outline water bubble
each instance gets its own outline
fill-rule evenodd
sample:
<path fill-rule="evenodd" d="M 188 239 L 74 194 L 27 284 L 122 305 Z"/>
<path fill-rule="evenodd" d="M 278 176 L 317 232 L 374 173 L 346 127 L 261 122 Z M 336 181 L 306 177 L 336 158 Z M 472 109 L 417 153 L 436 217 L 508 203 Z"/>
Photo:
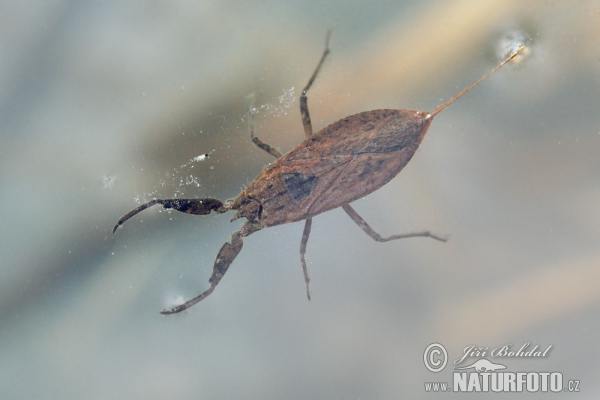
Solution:
<path fill-rule="evenodd" d="M 518 30 L 514 30 L 505 34 L 503 38 L 498 43 L 496 47 L 496 54 L 499 59 L 503 59 L 514 53 L 522 46 L 524 47 L 520 54 L 513 58 L 512 62 L 518 64 L 522 63 L 531 53 L 531 48 L 528 44 L 532 41 L 524 33 Z"/>
<path fill-rule="evenodd" d="M 279 105 L 275 105 L 271 103 L 266 103 L 256 107 L 251 106 L 249 109 L 249 112 L 255 115 L 263 112 L 272 117 L 278 117 L 282 115 L 286 115 L 289 108 L 294 106 L 296 102 L 295 87 L 291 87 L 290 89 L 286 90 L 284 89 L 282 95 L 278 96 Z M 250 103 L 252 102 L 255 96 L 253 92 L 246 97 Z"/>
<path fill-rule="evenodd" d="M 113 176 L 104 176 L 103 179 L 103 187 L 106 189 L 112 189 L 114 185 L 116 178 Z"/>
<path fill-rule="evenodd" d="M 192 158 L 187 163 L 180 166 L 179 168 L 183 168 L 187 167 L 196 162 L 204 161 L 205 160 L 214 152 L 215 152 L 215 148 L 208 153 L 202 154 Z M 191 167 L 193 168 L 193 164 Z"/>

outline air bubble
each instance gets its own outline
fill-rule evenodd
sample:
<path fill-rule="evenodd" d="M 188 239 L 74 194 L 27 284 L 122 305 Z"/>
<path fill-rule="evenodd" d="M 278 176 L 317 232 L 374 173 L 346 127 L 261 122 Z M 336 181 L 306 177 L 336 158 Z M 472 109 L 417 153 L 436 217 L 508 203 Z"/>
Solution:
<path fill-rule="evenodd" d="M 266 103 L 261 105 L 257 107 L 252 107 L 248 110 L 253 114 L 256 115 L 263 112 L 272 117 L 278 117 L 284 115 L 288 115 L 286 110 L 294 106 L 296 102 L 295 87 L 292 87 L 288 90 L 283 90 L 283 94 L 278 97 L 279 105 L 274 105 L 271 103 Z M 254 92 L 245 97 L 251 103 L 255 97 Z"/>
<path fill-rule="evenodd" d="M 103 185 L 104 189 L 112 189 L 114 185 L 116 178 L 113 176 L 104 176 L 103 179 Z"/>
<path fill-rule="evenodd" d="M 518 51 L 521 46 L 523 46 L 523 50 L 517 56 L 513 58 L 512 63 L 520 64 L 531 54 L 531 48 L 528 44 L 532 41 L 522 32 L 516 31 L 509 32 L 498 42 L 497 47 L 496 54 L 499 59 L 503 59 Z"/>

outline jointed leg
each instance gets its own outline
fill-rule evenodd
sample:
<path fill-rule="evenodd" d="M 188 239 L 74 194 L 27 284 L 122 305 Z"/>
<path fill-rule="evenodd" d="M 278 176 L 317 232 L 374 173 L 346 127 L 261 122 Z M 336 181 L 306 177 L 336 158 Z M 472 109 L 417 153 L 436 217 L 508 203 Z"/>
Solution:
<path fill-rule="evenodd" d="M 300 97 L 300 108 L 303 126 L 304 128 L 306 137 L 308 138 L 312 136 L 312 125 L 309 113 L 307 102 L 307 98 L 306 94 L 312 85 L 316 78 L 323 64 L 326 57 L 330 53 L 329 46 L 329 42 L 331 34 L 331 31 L 328 31 L 326 38 L 326 46 L 317 67 L 314 72 L 306 86 L 304 88 Z"/>
<path fill-rule="evenodd" d="M 300 110 L 306 137 L 308 138 L 312 136 L 312 125 L 308 108 L 306 94 L 315 80 L 323 64 L 326 57 L 329 53 L 329 42 L 331 31 L 328 31 L 326 39 L 326 47 L 316 68 L 308 83 L 304 88 L 300 97 Z M 312 225 L 312 218 L 310 217 L 306 219 L 300 247 L 300 252 L 301 260 L 306 286 L 307 297 L 310 301 L 310 294 L 309 283 L 310 279 L 308 273 L 305 258 L 306 248 Z"/>
<path fill-rule="evenodd" d="M 131 211 L 122 217 L 113 228 L 113 234 L 115 233 L 119 226 L 132 217 L 142 211 L 156 204 L 162 204 L 165 209 L 172 209 L 189 214 L 200 215 L 206 215 L 213 211 L 219 213 L 223 213 L 229 210 L 220 200 L 211 198 L 207 198 L 203 199 L 165 199 L 167 200 L 155 199 L 142 205 Z"/>
<path fill-rule="evenodd" d="M 446 243 L 447 239 L 433 234 L 429 231 L 415 232 L 404 234 L 400 234 L 394 235 L 387 237 L 382 237 L 370 227 L 366 221 L 348 204 L 341 206 L 345 211 L 359 227 L 373 239 L 379 242 L 385 242 L 398 239 L 414 237 L 429 237 Z"/>
<path fill-rule="evenodd" d="M 263 142 L 258 138 L 254 136 L 254 115 L 253 106 L 254 94 L 252 94 L 247 97 L 247 109 L 249 117 L 249 126 L 250 136 L 253 143 L 261 149 L 265 151 L 270 154 L 276 158 L 283 156 L 278 150 Z"/>
<path fill-rule="evenodd" d="M 231 235 L 230 243 L 225 243 L 220 250 L 215 261 L 212 274 L 209 280 L 210 286 L 207 290 L 196 297 L 178 306 L 160 311 L 161 314 L 166 315 L 180 312 L 196 304 L 211 294 L 243 247 L 243 243 L 242 238 L 251 234 L 261 229 L 260 223 L 247 221 L 240 230 Z"/>
<path fill-rule="evenodd" d="M 306 248 L 311 229 L 312 222 L 312 218 L 310 217 L 306 219 L 304 230 L 301 241 L 300 250 L 301 261 L 303 269 L 304 277 L 305 277 L 306 289 L 307 296 L 310 301 L 310 297 L 309 282 L 310 280 L 307 269 L 305 259 Z"/>

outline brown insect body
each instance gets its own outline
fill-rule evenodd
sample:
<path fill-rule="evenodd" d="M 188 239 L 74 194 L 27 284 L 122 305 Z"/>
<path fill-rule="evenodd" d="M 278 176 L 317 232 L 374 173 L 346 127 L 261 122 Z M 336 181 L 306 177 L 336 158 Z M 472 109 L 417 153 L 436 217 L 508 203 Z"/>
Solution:
<path fill-rule="evenodd" d="M 380 242 L 412 237 L 428 237 L 441 241 L 447 240 L 428 231 L 414 232 L 382 237 L 351 207 L 350 203 L 375 191 L 395 177 L 412 158 L 430 126 L 434 116 L 513 58 L 522 51 L 523 46 L 478 80 L 432 112 L 384 109 L 358 113 L 335 122 L 313 135 L 306 94 L 314 81 L 329 51 L 327 46 L 317 67 L 300 97 L 300 108 L 304 129 L 307 139 L 284 155 L 254 136 L 253 114 L 249 106 L 250 124 L 250 137 L 255 145 L 278 159 L 263 170 L 239 195 L 224 202 L 214 198 L 194 199 L 155 199 L 136 208 L 123 216 L 113 228 L 113 233 L 127 220 L 143 210 L 156 204 L 161 204 L 165 208 L 196 215 L 206 215 L 212 212 L 222 213 L 232 210 L 238 210 L 232 220 L 246 218 L 240 229 L 232 234 L 231 240 L 222 246 L 215 261 L 212 274 L 209 280 L 210 287 L 198 296 L 178 306 L 160 311 L 163 315 L 177 313 L 194 305 L 211 294 L 243 247 L 243 238 L 264 228 L 305 219 L 305 224 L 300 247 L 300 256 L 306 285 L 307 295 L 310 300 L 309 279 L 305 259 L 306 248 L 312 224 L 312 217 L 340 206 L 360 228 L 373 239 Z"/>
<path fill-rule="evenodd" d="M 285 223 L 299 221 L 339 207 L 370 194 L 394 178 L 411 159 L 422 140 L 431 122 L 431 114 L 420 111 L 386 109 L 359 113 L 333 123 L 312 136 L 268 166 L 238 197 L 254 200 L 261 205 L 257 219 L 263 227 L 273 226 Z M 251 215 L 242 204 L 239 211 L 240 216 Z"/>

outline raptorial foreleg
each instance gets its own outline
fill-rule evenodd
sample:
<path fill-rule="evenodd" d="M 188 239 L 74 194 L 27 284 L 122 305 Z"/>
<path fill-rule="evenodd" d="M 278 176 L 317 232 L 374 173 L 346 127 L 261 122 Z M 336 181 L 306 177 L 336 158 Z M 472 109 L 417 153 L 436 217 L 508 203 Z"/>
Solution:
<path fill-rule="evenodd" d="M 127 220 L 146 209 L 157 204 L 162 204 L 165 209 L 173 209 L 182 212 L 195 215 L 206 215 L 213 211 L 219 213 L 223 213 L 229 210 L 230 208 L 224 205 L 220 200 L 212 198 L 206 198 L 202 199 L 167 199 L 163 200 L 159 199 L 155 199 L 136 208 L 123 216 L 113 228 L 113 235 L 119 227 Z"/>
<path fill-rule="evenodd" d="M 215 261 L 212 274 L 209 280 L 210 286 L 208 289 L 196 297 L 180 305 L 160 311 L 161 314 L 166 315 L 177 313 L 182 311 L 196 304 L 211 294 L 243 247 L 243 243 L 242 238 L 251 234 L 261 229 L 261 225 L 257 222 L 247 221 L 240 230 L 232 234 L 230 242 L 223 245 L 219 252 Z"/>

